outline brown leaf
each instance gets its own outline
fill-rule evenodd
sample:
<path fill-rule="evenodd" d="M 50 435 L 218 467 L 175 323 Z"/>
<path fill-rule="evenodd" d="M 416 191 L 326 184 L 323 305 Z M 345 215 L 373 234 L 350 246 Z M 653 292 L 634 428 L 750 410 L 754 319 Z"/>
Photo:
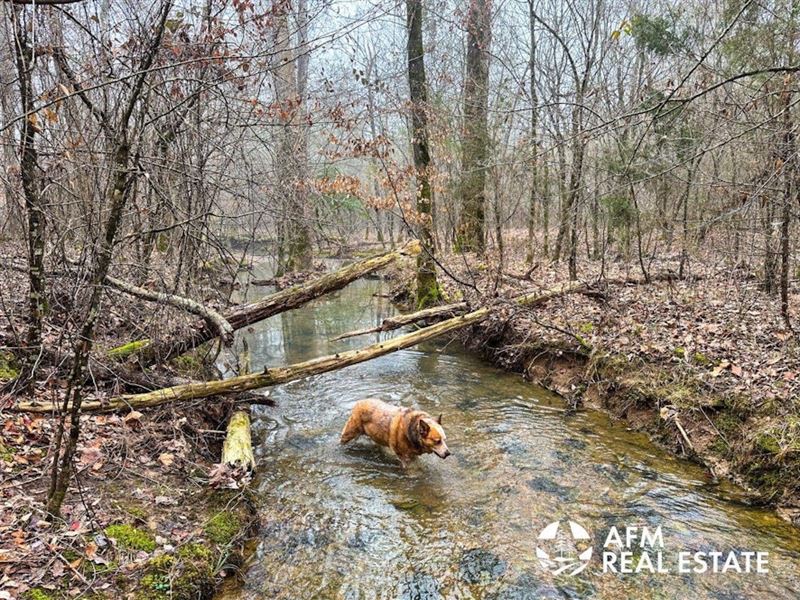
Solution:
<path fill-rule="evenodd" d="M 170 453 L 163 453 L 158 457 L 159 463 L 160 461 L 163 466 L 167 467 L 171 466 L 174 462 L 175 458 L 174 454 Z"/>

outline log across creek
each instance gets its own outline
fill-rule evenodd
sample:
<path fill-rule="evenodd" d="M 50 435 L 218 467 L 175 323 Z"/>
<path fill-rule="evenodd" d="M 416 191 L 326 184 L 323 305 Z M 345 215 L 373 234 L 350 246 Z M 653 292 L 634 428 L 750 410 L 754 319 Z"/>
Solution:
<path fill-rule="evenodd" d="M 398 351 L 481 322 L 490 316 L 497 306 L 487 305 L 467 313 L 450 318 L 405 334 L 356 349 L 320 357 L 286 366 L 267 368 L 259 372 L 245 374 L 222 380 L 182 384 L 145 393 L 120 395 L 106 400 L 85 400 L 82 405 L 82 412 L 121 411 L 146 408 L 172 402 L 188 401 L 235 394 L 276 385 L 354 365 Z M 585 292 L 586 288 L 582 283 L 572 282 L 559 285 L 547 290 L 523 295 L 504 301 L 503 306 L 510 304 L 520 307 L 531 307 L 556 297 L 568 294 Z M 48 403 L 20 403 L 13 409 L 19 411 L 44 413 L 53 411 L 54 407 Z"/>

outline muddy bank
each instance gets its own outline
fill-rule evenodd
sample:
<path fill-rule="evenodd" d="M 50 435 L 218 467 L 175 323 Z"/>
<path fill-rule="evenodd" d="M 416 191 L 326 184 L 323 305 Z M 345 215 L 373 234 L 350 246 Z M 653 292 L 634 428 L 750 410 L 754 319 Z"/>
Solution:
<path fill-rule="evenodd" d="M 800 526 L 800 462 L 796 453 L 781 452 L 781 445 L 764 430 L 771 418 L 741 395 L 711 392 L 703 382 L 685 371 L 607 352 L 579 343 L 540 343 L 533 339 L 530 332 L 504 319 L 498 318 L 459 334 L 458 339 L 467 347 L 504 369 L 522 374 L 527 380 L 557 393 L 572 403 L 576 409 L 583 406 L 605 410 L 635 430 L 644 432 L 666 451 L 688 458 L 705 466 L 711 479 L 728 478 L 745 489 L 750 503 L 774 507 L 782 518 Z"/>

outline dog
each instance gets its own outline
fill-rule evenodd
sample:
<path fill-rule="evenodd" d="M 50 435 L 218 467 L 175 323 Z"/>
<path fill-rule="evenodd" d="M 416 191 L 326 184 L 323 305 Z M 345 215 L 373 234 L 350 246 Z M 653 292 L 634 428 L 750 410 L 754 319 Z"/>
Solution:
<path fill-rule="evenodd" d="M 368 398 L 358 401 L 355 405 L 341 435 L 340 443 L 344 445 L 364 434 L 380 445 L 390 448 L 398 458 L 405 469 L 419 455 L 433 453 L 443 459 L 451 455 L 447 445 L 445 433 L 441 425 L 442 415 L 435 419 L 425 412 L 391 405 L 378 399 Z"/>

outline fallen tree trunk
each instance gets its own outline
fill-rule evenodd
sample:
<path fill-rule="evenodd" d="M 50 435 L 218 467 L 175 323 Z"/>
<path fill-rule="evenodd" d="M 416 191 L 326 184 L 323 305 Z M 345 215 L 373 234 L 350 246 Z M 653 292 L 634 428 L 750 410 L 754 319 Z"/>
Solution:
<path fill-rule="evenodd" d="M 405 256 L 416 256 L 422 250 L 418 240 L 412 240 L 396 250 L 356 262 L 307 282 L 290 287 L 267 296 L 257 301 L 233 309 L 225 314 L 225 318 L 235 331 L 275 315 L 298 307 L 325 294 L 342 288 L 365 275 L 384 268 Z M 148 342 L 137 351 L 137 361 L 143 366 L 149 366 L 156 363 L 169 360 L 199 346 L 215 337 L 214 329 L 201 325 L 182 339 L 152 343 Z"/>
<path fill-rule="evenodd" d="M 336 341 L 349 338 L 372 333 L 384 332 L 397 329 L 407 325 L 430 319 L 446 317 L 452 317 L 467 312 L 469 306 L 464 302 L 433 307 L 412 313 L 402 314 L 384 319 L 380 325 L 370 328 L 351 331 L 340 335 L 331 339 L 331 341 Z"/>
<path fill-rule="evenodd" d="M 252 447 L 251 436 L 249 411 L 236 411 L 230 417 L 226 432 L 226 437 L 223 445 L 221 462 L 234 467 L 241 467 L 247 470 L 255 470 L 255 461 Z"/>
<path fill-rule="evenodd" d="M 148 290 L 107 275 L 104 281 L 113 287 L 125 293 L 141 299 L 167 304 L 200 317 L 204 320 L 208 328 L 214 331 L 227 347 L 233 343 L 234 335 L 234 329 L 227 319 L 213 309 L 206 307 L 192 299 L 176 295 Z"/>
<path fill-rule="evenodd" d="M 494 311 L 494 306 L 486 306 L 476 310 L 406 334 L 362 348 L 317 358 L 283 367 L 266 368 L 261 372 L 237 376 L 228 379 L 175 386 L 147 393 L 123 395 L 113 398 L 106 402 L 84 400 L 82 406 L 83 412 L 100 411 L 111 411 L 130 408 L 137 409 L 160 405 L 169 402 L 199 399 L 220 395 L 235 394 L 255 389 L 276 385 L 353 365 L 404 349 L 485 320 Z M 567 294 L 585 291 L 586 287 L 576 282 L 569 282 L 541 293 L 530 293 L 508 301 L 519 306 L 535 306 L 553 298 Z M 21 412 L 33 412 L 44 413 L 53 411 L 53 404 L 21 403 L 12 409 Z"/>

